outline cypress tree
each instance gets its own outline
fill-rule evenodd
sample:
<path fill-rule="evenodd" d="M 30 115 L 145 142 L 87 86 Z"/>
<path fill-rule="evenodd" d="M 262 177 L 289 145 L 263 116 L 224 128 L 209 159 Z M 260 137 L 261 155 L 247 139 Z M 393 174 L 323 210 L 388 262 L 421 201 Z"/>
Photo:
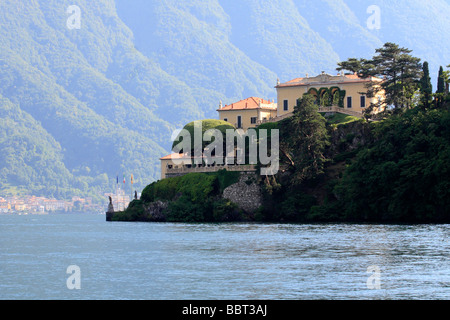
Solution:
<path fill-rule="evenodd" d="M 445 86 L 444 71 L 442 66 L 440 66 L 438 80 L 437 93 L 444 93 L 445 91 Z"/>
<path fill-rule="evenodd" d="M 422 102 L 422 106 L 427 109 L 430 105 L 430 99 L 432 95 L 432 89 L 431 78 L 429 72 L 429 66 L 428 62 L 425 61 L 423 64 L 423 73 L 422 77 L 420 81 L 421 85 Z"/>
<path fill-rule="evenodd" d="M 444 71 L 442 66 L 440 66 L 438 78 L 438 84 L 436 94 L 436 106 L 437 108 L 441 108 L 443 106 L 445 89 L 445 84 Z"/>

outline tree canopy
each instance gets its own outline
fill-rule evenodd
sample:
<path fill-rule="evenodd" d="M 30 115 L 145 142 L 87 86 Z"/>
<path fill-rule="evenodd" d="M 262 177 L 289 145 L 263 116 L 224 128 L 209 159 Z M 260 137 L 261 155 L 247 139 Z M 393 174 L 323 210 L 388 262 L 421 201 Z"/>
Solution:
<path fill-rule="evenodd" d="M 280 136 L 282 141 L 280 145 L 281 152 L 289 159 L 294 170 L 294 176 L 293 183 L 300 183 L 305 180 L 313 178 L 319 174 L 322 173 L 325 161 L 324 150 L 329 143 L 326 128 L 326 121 L 318 112 L 318 106 L 314 103 L 315 99 L 312 95 L 307 94 L 297 100 L 297 104 L 294 108 L 294 112 L 293 116 L 283 121 L 279 127 L 281 128 Z"/>
<path fill-rule="evenodd" d="M 380 93 L 384 93 L 386 99 L 372 104 L 367 111 L 370 112 L 374 107 L 386 106 L 396 111 L 400 109 L 409 108 L 413 107 L 413 99 L 415 94 L 419 87 L 420 79 L 422 75 L 422 66 L 419 59 L 411 55 L 412 50 L 401 47 L 397 44 L 388 42 L 382 48 L 376 49 L 376 54 L 370 59 L 358 59 L 352 58 L 339 63 L 337 70 L 347 70 L 358 73 L 359 76 L 363 78 L 376 77 L 384 80 L 379 86 L 374 82 L 367 85 L 368 90 L 367 95 L 370 97 L 375 97 Z"/>
<path fill-rule="evenodd" d="M 406 222 L 449 221 L 450 191 L 450 170 L 448 164 L 450 160 L 450 112 L 440 110 L 429 110 L 423 111 L 417 108 L 408 111 L 402 115 L 395 115 L 378 124 L 375 129 L 376 137 L 375 143 L 369 147 L 363 149 L 346 171 L 342 180 L 335 188 L 335 192 L 339 199 L 343 219 L 355 221 L 401 221 Z"/>
<path fill-rule="evenodd" d="M 423 64 L 423 73 L 422 77 L 420 81 L 420 87 L 422 104 L 424 108 L 429 108 L 433 91 L 431 82 L 431 78 L 429 72 L 429 66 L 428 62 L 425 61 Z"/>

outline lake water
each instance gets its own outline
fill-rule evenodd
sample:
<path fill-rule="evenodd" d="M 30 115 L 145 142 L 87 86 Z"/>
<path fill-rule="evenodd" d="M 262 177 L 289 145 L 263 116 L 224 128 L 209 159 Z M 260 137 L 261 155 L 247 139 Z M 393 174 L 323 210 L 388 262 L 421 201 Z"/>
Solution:
<path fill-rule="evenodd" d="M 450 299 L 450 225 L 357 225 L 335 224 L 302 225 L 280 224 L 169 224 L 147 223 L 106 223 L 104 215 L 76 214 L 72 215 L 22 216 L 0 215 L 0 299 L 97 299 L 206 300 L 247 300 L 386 299 Z M 69 290 L 67 279 L 77 276 L 71 284 L 80 284 L 80 289 Z M 78 271 L 67 273 L 69 266 L 78 266 Z"/>

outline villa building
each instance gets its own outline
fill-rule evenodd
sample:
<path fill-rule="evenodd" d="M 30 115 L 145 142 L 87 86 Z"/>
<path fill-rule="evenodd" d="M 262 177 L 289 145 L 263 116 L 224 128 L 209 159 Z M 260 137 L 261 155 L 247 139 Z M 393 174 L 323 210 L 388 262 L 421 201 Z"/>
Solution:
<path fill-rule="evenodd" d="M 197 172 L 201 173 L 214 172 L 225 169 L 228 171 L 235 171 L 251 173 L 257 171 L 256 165 L 239 165 L 235 163 L 226 163 L 225 159 L 224 164 L 208 163 L 207 159 L 203 158 L 202 164 L 194 164 L 194 160 L 199 159 L 192 156 L 190 157 L 185 154 L 172 153 L 173 154 L 160 158 L 161 164 L 161 179 L 179 176 L 189 173 Z"/>
<path fill-rule="evenodd" d="M 276 87 L 277 91 L 277 99 L 278 105 L 277 118 L 284 117 L 292 114 L 299 98 L 308 93 L 315 96 L 320 107 L 319 111 L 325 111 L 338 112 L 356 116 L 362 117 L 367 107 L 372 103 L 384 100 L 384 94 L 380 93 L 378 96 L 371 98 L 367 97 L 368 85 L 377 85 L 384 80 L 375 77 L 365 78 L 361 78 L 355 74 L 347 74 L 341 73 L 335 76 L 323 72 L 319 75 L 314 77 L 297 78 L 285 83 L 278 83 Z M 383 110 L 374 110 L 375 114 Z"/>
<path fill-rule="evenodd" d="M 174 175 L 179 172 L 183 170 L 189 170 L 193 168 L 192 163 L 194 158 L 189 157 L 185 154 L 173 153 L 164 157 L 160 158 L 161 166 L 161 180 Z M 186 163 L 181 163 L 183 161 Z"/>
<path fill-rule="evenodd" d="M 317 76 L 313 77 L 297 78 L 285 83 L 277 83 L 276 87 L 277 93 L 277 103 L 255 97 L 251 97 L 232 104 L 223 106 L 221 101 L 218 110 L 220 120 L 228 122 L 236 128 L 246 130 L 257 127 L 263 123 L 280 121 L 293 115 L 297 100 L 307 93 L 316 97 L 316 102 L 319 106 L 319 112 L 328 113 L 342 113 L 362 118 L 367 107 L 373 103 L 382 102 L 386 99 L 382 91 L 374 98 L 367 97 L 368 86 L 378 86 L 383 80 L 375 77 L 361 78 L 357 75 L 340 73 L 335 76 L 323 72 Z M 200 161 L 201 164 L 194 165 L 195 158 L 182 154 L 171 154 L 160 159 L 161 163 L 161 179 L 185 174 L 193 172 L 214 172 L 225 168 L 230 171 L 256 172 L 256 166 L 239 165 L 233 164 L 218 165 L 214 163 L 210 164 Z M 371 112 L 376 113 L 383 111 L 381 107 Z"/>
<path fill-rule="evenodd" d="M 255 97 L 251 97 L 229 105 L 222 106 L 221 102 L 218 111 L 219 115 L 219 119 L 230 123 L 238 129 L 246 130 L 255 127 L 262 122 L 277 117 L 277 104 L 273 102 Z"/>

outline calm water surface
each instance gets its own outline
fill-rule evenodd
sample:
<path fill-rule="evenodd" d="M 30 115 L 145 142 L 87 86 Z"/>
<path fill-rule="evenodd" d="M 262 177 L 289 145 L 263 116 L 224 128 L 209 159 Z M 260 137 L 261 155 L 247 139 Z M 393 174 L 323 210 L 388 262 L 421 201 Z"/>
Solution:
<path fill-rule="evenodd" d="M 401 225 L 355 225 L 333 224 L 311 225 L 259 224 L 168 224 L 138 223 L 107 223 L 104 215 L 79 214 L 75 215 L 22 216 L 0 215 L 0 299 L 150 299 L 154 300 L 217 299 L 256 299 L 279 300 L 320 299 L 450 299 L 450 225 L 405 226 Z M 67 268 L 72 265 L 80 267 L 81 290 L 69 290 L 66 283 L 68 277 Z M 379 289 L 368 289 L 368 279 L 378 275 L 367 271 L 368 266 L 377 266 L 380 271 L 378 279 Z"/>

